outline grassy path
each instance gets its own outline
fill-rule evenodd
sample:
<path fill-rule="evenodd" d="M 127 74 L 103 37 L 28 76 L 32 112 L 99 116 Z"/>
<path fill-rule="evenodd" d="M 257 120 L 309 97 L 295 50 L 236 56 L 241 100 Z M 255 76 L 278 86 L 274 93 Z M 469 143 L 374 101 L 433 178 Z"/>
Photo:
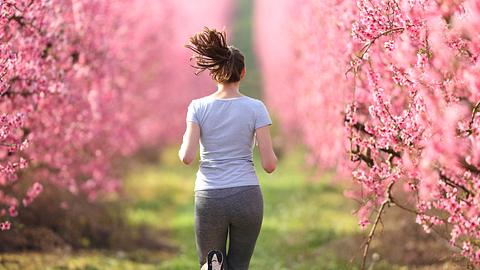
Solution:
<path fill-rule="evenodd" d="M 347 262 L 337 259 L 333 253 L 324 250 L 319 254 L 319 248 L 325 243 L 333 239 L 347 236 L 358 231 L 355 217 L 350 214 L 352 206 L 343 196 L 340 190 L 333 188 L 325 181 L 308 181 L 313 172 L 303 166 L 301 155 L 303 151 L 299 149 L 289 155 L 288 159 L 282 160 L 274 174 L 266 174 L 256 165 L 257 173 L 260 179 L 264 200 L 264 218 L 262 228 L 251 264 L 251 269 L 349 269 Z M 193 206 L 194 201 L 193 192 L 195 174 L 198 164 L 191 166 L 182 166 L 176 157 L 176 147 L 164 152 L 161 165 L 142 167 L 132 173 L 127 182 L 127 187 L 131 196 L 137 199 L 129 210 L 129 217 L 134 224 L 146 223 L 157 228 L 172 230 L 172 244 L 180 246 L 179 256 L 161 263 L 158 269 L 194 269 L 198 265 L 194 239 Z M 255 153 L 255 164 L 260 164 L 257 153 Z"/>
<path fill-rule="evenodd" d="M 62 251 L 47 253 L 34 252 L 1 254 L 0 260 L 16 262 L 12 263 L 0 264 L 0 269 L 50 269 L 61 270 L 73 269 L 95 270 L 99 269 L 178 270 L 197 269 L 197 257 L 195 245 L 193 210 L 194 198 L 193 188 L 198 161 L 191 166 L 184 166 L 177 158 L 178 147 L 172 147 L 164 151 L 158 164 L 138 164 L 129 172 L 125 181 L 127 216 L 130 223 L 134 226 L 146 225 L 167 232 L 164 241 L 179 248 L 176 253 L 141 251 L 134 253 L 115 252 L 93 250 L 81 252 Z M 323 249 L 322 245 L 331 240 L 347 236 L 358 231 L 355 217 L 350 214 L 352 207 L 339 190 L 328 185 L 327 181 L 309 181 L 312 171 L 304 166 L 302 160 L 302 150 L 298 149 L 288 155 L 288 159 L 281 160 L 274 174 L 267 174 L 257 165 L 256 170 L 260 179 L 264 200 L 264 217 L 262 228 L 251 264 L 251 270 L 264 269 L 274 270 L 289 269 L 351 269 L 347 261 L 337 258 L 334 250 Z M 254 162 L 260 164 L 256 148 Z"/>
<path fill-rule="evenodd" d="M 356 219 L 350 212 L 354 207 L 353 202 L 344 197 L 339 187 L 333 187 L 330 183 L 327 175 L 313 181 L 313 171 L 305 166 L 302 161 L 303 150 L 298 148 L 283 158 L 273 174 L 267 174 L 257 165 L 256 170 L 260 179 L 264 200 L 264 218 L 261 231 L 250 267 L 253 270 L 325 270 L 358 269 L 358 265 L 348 261 L 355 254 L 359 255 L 359 249 L 362 239 Z M 184 270 L 197 269 L 197 257 L 195 243 L 193 210 L 194 198 L 193 188 L 198 161 L 191 166 L 182 165 L 177 157 L 177 147 L 172 147 L 163 152 L 161 159 L 157 164 L 138 164 L 129 172 L 125 181 L 126 200 L 125 202 L 128 220 L 133 226 L 150 226 L 160 231 L 151 237 L 163 239 L 166 244 L 177 247 L 176 252 L 139 250 L 134 252 L 104 251 L 95 250 L 76 252 L 61 250 L 57 252 L 42 253 L 36 252 L 0 254 L 0 269 L 45 270 Z M 416 240 L 417 234 L 407 237 L 409 229 L 402 229 L 398 220 L 394 217 L 385 222 L 385 240 L 373 244 L 381 254 L 399 254 L 401 260 L 407 253 L 398 253 L 406 240 Z M 371 268 L 376 270 L 389 269 L 461 269 L 449 263 L 436 265 L 400 266 L 388 264 L 384 259 Z M 435 253 L 432 249 L 433 245 L 427 245 L 424 250 L 424 254 Z M 422 249 L 414 249 L 412 254 L 420 259 Z M 254 150 L 254 163 L 259 164 L 257 149 Z M 387 232 L 393 228 L 398 230 Z M 413 242 L 415 246 L 421 242 Z"/>

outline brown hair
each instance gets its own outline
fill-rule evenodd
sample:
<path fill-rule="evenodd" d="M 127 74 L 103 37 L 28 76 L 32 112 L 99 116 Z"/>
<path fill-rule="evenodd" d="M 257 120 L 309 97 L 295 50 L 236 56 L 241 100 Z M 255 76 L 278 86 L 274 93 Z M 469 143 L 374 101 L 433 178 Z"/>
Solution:
<path fill-rule="evenodd" d="M 196 59 L 196 66 L 190 65 L 200 71 L 194 73 L 197 75 L 208 68 L 213 79 L 220 83 L 227 83 L 240 81 L 240 76 L 244 66 L 244 57 L 238 48 L 235 47 L 226 43 L 226 35 L 225 31 L 220 32 L 215 29 L 210 29 L 205 26 L 203 31 L 195 34 L 189 40 L 190 44 L 184 46 L 190 49 L 197 54 L 189 59 Z"/>

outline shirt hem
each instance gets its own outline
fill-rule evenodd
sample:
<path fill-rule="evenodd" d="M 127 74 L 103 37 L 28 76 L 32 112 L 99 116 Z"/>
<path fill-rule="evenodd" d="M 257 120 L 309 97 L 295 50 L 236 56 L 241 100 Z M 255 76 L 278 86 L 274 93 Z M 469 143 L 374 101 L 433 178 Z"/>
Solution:
<path fill-rule="evenodd" d="M 201 189 L 194 188 L 194 191 L 198 191 L 213 190 L 222 189 L 238 187 L 249 186 L 260 186 L 260 184 L 258 183 L 252 183 L 250 184 L 232 185 L 221 186 L 217 186 L 205 188 L 201 188 Z"/>

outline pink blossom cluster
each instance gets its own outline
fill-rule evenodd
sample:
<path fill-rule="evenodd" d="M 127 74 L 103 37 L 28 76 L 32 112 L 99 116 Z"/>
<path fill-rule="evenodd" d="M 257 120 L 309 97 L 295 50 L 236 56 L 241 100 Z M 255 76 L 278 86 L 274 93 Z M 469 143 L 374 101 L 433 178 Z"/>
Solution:
<path fill-rule="evenodd" d="M 231 2 L 222 0 L 222 4 L 195 3 L 180 1 L 131 0 L 125 1 L 7 0 L 0 2 L 0 201 L 1 230 L 8 230 L 21 208 L 30 205 L 43 190 L 43 182 L 48 182 L 75 194 L 85 194 L 90 201 L 105 193 L 118 191 L 121 187 L 119 176 L 114 169 L 117 161 L 144 147 L 160 147 L 178 140 L 184 127 L 185 107 L 191 99 L 209 91 L 209 78 L 204 76 L 197 81 L 188 63 L 190 53 L 183 46 L 189 35 L 201 30 L 204 24 L 220 28 L 229 22 Z M 18 190 L 27 181 L 32 184 L 23 197 L 18 198 Z"/>
<path fill-rule="evenodd" d="M 24 199 L 22 200 L 23 206 L 27 207 L 28 205 L 32 203 L 35 198 L 43 191 L 43 187 L 40 183 L 36 182 L 28 189 L 28 190 L 26 195 Z M 10 216 L 15 216 L 17 215 L 15 210 L 13 206 L 11 206 L 10 211 Z M 14 213 L 16 214 L 11 214 Z"/>
<path fill-rule="evenodd" d="M 292 25 L 289 30 L 291 39 L 287 44 L 296 56 L 286 68 L 290 71 L 290 85 L 286 87 L 267 85 L 265 89 L 272 95 L 287 97 L 295 93 L 296 97 L 288 100 L 293 104 L 275 110 L 275 114 L 293 114 L 298 121 L 284 122 L 301 130 L 303 140 L 310 150 L 308 161 L 321 169 L 336 167 L 341 175 L 351 174 L 357 189 L 345 193 L 363 203 L 358 212 L 361 227 L 365 227 L 372 221 L 383 204 L 395 205 L 416 214 L 418 223 L 428 232 L 437 232 L 447 224 L 450 243 L 475 264 L 480 264 L 480 63 L 480 2 L 475 0 L 455 1 L 404 0 L 383 0 L 331 1 L 299 0 L 293 4 L 288 16 Z M 266 54 L 263 69 L 277 70 L 275 58 Z M 256 46 L 266 47 L 259 39 Z M 266 35 L 265 40 L 274 38 Z"/>

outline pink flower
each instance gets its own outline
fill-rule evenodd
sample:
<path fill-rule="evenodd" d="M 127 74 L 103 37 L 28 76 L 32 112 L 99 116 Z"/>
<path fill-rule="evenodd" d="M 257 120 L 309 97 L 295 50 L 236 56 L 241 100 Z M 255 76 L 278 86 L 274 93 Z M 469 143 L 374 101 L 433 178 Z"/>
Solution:
<path fill-rule="evenodd" d="M 366 229 L 366 228 L 370 223 L 368 219 L 360 219 L 359 221 L 359 225 L 362 230 Z"/>
<path fill-rule="evenodd" d="M 22 200 L 24 206 L 26 207 L 33 202 L 34 199 L 43 191 L 43 187 L 40 183 L 36 182 L 28 189 L 26 197 Z"/>
<path fill-rule="evenodd" d="M 384 42 L 384 47 L 388 52 L 392 52 L 395 48 L 395 42 L 393 40 L 389 40 L 389 41 Z"/>
<path fill-rule="evenodd" d="M 18 210 L 17 212 L 16 206 L 10 206 L 9 211 L 9 215 L 12 217 L 14 217 L 18 215 Z"/>
<path fill-rule="evenodd" d="M 11 223 L 9 221 L 5 221 L 1 223 L 0 224 L 0 228 L 2 231 L 9 230 L 11 226 Z"/>

